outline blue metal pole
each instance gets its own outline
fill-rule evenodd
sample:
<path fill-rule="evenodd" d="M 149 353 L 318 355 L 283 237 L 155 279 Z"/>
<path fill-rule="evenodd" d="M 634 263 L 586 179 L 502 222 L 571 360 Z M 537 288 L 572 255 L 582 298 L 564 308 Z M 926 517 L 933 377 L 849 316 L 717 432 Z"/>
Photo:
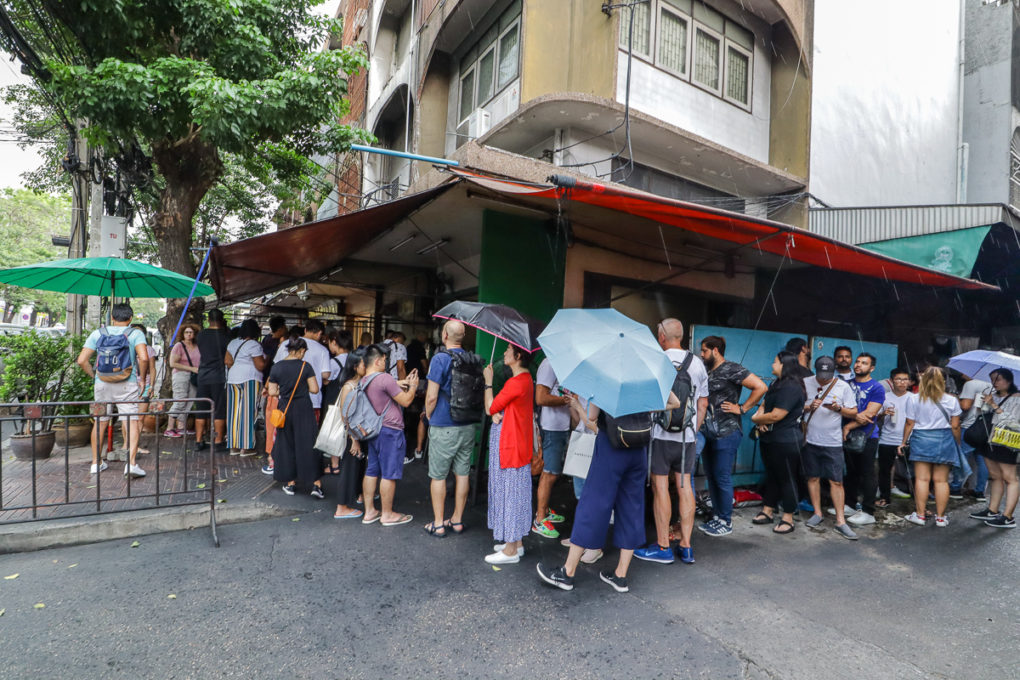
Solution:
<path fill-rule="evenodd" d="M 214 243 L 210 241 L 209 246 L 206 250 L 202 263 L 193 283 L 182 312 L 168 347 L 172 348 L 175 342 L 186 313 L 194 296 L 199 281 L 203 274 L 212 248 Z M 169 357 L 169 350 L 167 354 Z"/>
<path fill-rule="evenodd" d="M 381 149 L 357 144 L 351 144 L 351 150 L 409 159 L 412 160 L 452 166 L 459 166 L 459 162 L 454 160 L 440 158 L 385 149 Z"/>

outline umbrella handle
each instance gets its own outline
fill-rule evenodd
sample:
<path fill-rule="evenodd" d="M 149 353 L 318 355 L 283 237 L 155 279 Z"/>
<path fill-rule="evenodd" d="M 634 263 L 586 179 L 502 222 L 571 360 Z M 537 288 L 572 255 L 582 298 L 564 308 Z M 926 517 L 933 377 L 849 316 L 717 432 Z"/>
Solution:
<path fill-rule="evenodd" d="M 193 284 L 186 301 L 181 315 L 178 320 L 177 325 L 168 346 L 173 347 L 181 327 L 186 312 L 194 296 L 199 281 L 203 274 L 208 261 L 209 255 L 215 242 L 210 238 L 209 246 L 206 250 L 201 266 L 193 282 Z M 169 351 L 166 356 L 169 357 Z"/>

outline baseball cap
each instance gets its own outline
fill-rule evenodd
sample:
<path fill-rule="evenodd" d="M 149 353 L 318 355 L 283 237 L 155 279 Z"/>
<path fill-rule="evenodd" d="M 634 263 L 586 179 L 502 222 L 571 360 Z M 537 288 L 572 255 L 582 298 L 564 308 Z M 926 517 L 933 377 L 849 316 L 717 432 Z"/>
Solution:
<path fill-rule="evenodd" d="M 835 363 L 833 358 L 829 356 L 822 356 L 815 360 L 814 366 L 816 377 L 821 381 L 825 381 L 826 382 L 832 378 L 836 369 Z"/>

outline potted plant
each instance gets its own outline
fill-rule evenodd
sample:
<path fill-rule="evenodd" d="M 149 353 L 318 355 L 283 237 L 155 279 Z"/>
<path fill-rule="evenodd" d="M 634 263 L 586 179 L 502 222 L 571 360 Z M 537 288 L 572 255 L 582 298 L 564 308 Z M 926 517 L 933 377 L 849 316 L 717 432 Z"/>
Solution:
<path fill-rule="evenodd" d="M 82 338 L 70 338 L 40 333 L 30 330 L 25 333 L 0 337 L 0 349 L 3 353 L 4 372 L 0 385 L 0 402 L 9 403 L 17 402 L 24 411 L 21 432 L 11 436 L 11 448 L 16 457 L 24 459 L 49 457 L 55 442 L 53 422 L 58 407 L 46 403 L 60 401 L 65 384 L 74 372 L 80 371 L 74 360 L 82 344 Z"/>

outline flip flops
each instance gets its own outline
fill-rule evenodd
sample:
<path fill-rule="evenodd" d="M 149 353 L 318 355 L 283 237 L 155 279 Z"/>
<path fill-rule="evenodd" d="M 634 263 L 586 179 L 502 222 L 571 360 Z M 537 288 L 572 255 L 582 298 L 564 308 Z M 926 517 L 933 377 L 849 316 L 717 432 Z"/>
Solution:
<path fill-rule="evenodd" d="M 362 517 L 364 513 L 358 510 L 357 512 L 349 514 L 339 515 L 341 514 L 334 514 L 333 519 L 354 519 Z"/>
<path fill-rule="evenodd" d="M 382 526 L 386 527 L 390 527 L 397 526 L 409 523 L 413 520 L 413 516 L 408 514 L 403 514 L 398 520 L 389 522 L 380 522 Z"/>
<path fill-rule="evenodd" d="M 367 519 L 362 519 L 361 523 L 366 525 L 374 523 L 380 520 L 382 514 L 378 514 L 370 519 L 366 518 Z"/>
<path fill-rule="evenodd" d="M 792 533 L 795 529 L 795 526 L 791 523 L 784 520 L 781 520 L 776 527 L 773 528 L 773 533 L 783 535 Z M 788 529 L 784 529 L 784 527 L 789 527 Z"/>
<path fill-rule="evenodd" d="M 757 525 L 765 525 L 773 523 L 773 517 L 770 516 L 762 511 L 757 514 L 752 520 L 752 524 Z"/>

